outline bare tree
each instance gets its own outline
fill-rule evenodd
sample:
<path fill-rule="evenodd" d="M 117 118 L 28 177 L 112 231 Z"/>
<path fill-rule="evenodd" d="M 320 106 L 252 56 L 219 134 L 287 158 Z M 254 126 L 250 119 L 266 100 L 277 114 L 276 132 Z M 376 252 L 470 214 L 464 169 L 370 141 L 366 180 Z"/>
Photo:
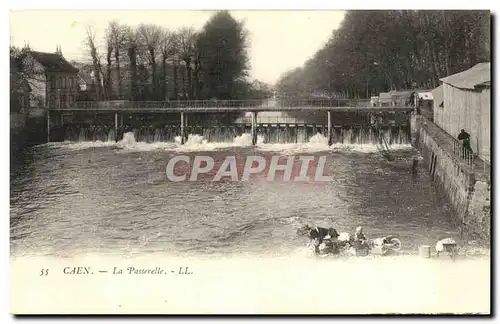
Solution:
<path fill-rule="evenodd" d="M 193 28 L 182 28 L 179 32 L 179 53 L 180 59 L 186 64 L 187 87 L 188 99 L 193 99 L 192 73 L 192 67 L 191 65 L 194 59 L 195 53 L 197 33 L 195 32 Z M 183 85 L 185 90 L 186 89 L 186 85 Z"/>
<path fill-rule="evenodd" d="M 111 48 L 114 52 L 114 58 L 116 66 L 117 84 L 117 94 L 118 98 L 122 98 L 122 81 L 121 72 L 120 57 L 122 52 L 126 47 L 127 34 L 129 30 L 128 26 L 120 25 L 117 21 L 113 21 L 109 23 L 109 25 L 106 34 L 108 49 Z"/>
<path fill-rule="evenodd" d="M 141 24 L 138 28 L 138 38 L 142 49 L 146 57 L 148 63 L 151 68 L 152 75 L 153 95 L 155 98 L 158 97 L 158 85 L 157 62 L 157 56 L 161 45 L 162 37 L 162 28 L 156 25 L 148 24 Z"/>
<path fill-rule="evenodd" d="M 130 99 L 135 100 L 137 99 L 138 91 L 138 86 L 137 81 L 138 77 L 137 68 L 138 44 L 137 34 L 135 30 L 131 28 L 127 27 L 124 32 L 125 36 L 125 40 L 124 47 L 126 48 L 130 66 L 131 80 Z"/>
<path fill-rule="evenodd" d="M 178 50 L 178 36 L 176 33 L 172 32 L 165 28 L 162 33 L 161 42 L 161 56 L 162 70 L 161 89 L 162 99 L 168 99 L 167 76 L 167 60 L 174 57 Z M 176 81 L 174 79 L 174 84 Z"/>
<path fill-rule="evenodd" d="M 106 73 L 104 76 L 104 80 L 103 80 L 105 97 L 106 101 L 111 99 L 112 89 L 111 66 L 112 64 L 113 44 L 111 38 L 110 39 L 108 32 L 106 35 Z"/>
<path fill-rule="evenodd" d="M 195 99 L 199 99 L 201 95 L 201 86 L 200 79 L 201 65 L 201 61 L 199 41 L 199 37 L 196 37 L 196 45 L 194 51 L 193 59 L 194 63 L 193 76 L 193 82 L 192 89 L 194 96 Z"/>
<path fill-rule="evenodd" d="M 95 32 L 93 31 L 91 26 L 87 26 L 86 31 L 86 45 L 90 53 L 92 59 L 93 65 L 94 77 L 96 81 L 96 99 L 98 100 L 102 99 L 103 91 L 101 77 L 103 74 L 101 65 L 100 56 L 98 52 L 96 47 L 95 36 Z"/>

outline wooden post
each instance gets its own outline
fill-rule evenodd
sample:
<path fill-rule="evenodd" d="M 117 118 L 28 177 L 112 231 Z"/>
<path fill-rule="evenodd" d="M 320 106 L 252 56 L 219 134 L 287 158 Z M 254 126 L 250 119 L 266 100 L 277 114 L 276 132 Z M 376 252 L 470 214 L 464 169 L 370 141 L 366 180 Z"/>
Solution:
<path fill-rule="evenodd" d="M 251 131 L 252 141 L 252 145 L 256 145 L 257 141 L 257 137 L 256 122 L 256 112 L 252 112 L 251 123 Z"/>
<path fill-rule="evenodd" d="M 185 144 L 184 143 L 184 112 L 181 112 L 181 118 L 180 131 L 181 141 L 181 145 Z"/>
<path fill-rule="evenodd" d="M 331 122 L 331 111 L 327 111 L 327 120 L 328 124 L 327 127 L 328 145 L 331 146 L 333 144 L 332 141 Z"/>
<path fill-rule="evenodd" d="M 115 127 L 114 131 L 115 135 L 115 142 L 118 142 L 118 113 L 115 113 Z"/>
<path fill-rule="evenodd" d="M 185 140 L 184 138 L 184 143 L 186 142 L 189 135 L 189 131 L 188 126 L 189 128 L 188 119 L 188 115 L 187 113 L 184 117 L 184 130 L 185 128 L 184 132 L 185 136 L 184 135 Z"/>
<path fill-rule="evenodd" d="M 47 110 L 47 143 L 51 142 L 50 141 L 50 112 L 51 111 Z"/>
<path fill-rule="evenodd" d="M 295 124 L 295 143 L 298 143 L 299 131 L 299 126 L 296 122 Z"/>

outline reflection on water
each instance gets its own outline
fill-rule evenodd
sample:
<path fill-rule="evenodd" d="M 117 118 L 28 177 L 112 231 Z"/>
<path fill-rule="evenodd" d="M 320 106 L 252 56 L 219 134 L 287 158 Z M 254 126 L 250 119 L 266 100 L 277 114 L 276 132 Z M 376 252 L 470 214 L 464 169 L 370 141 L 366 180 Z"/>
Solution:
<path fill-rule="evenodd" d="M 368 236 L 395 234 L 403 241 L 405 251 L 415 253 L 419 244 L 432 244 L 442 236 L 458 235 L 449 220 L 450 214 L 448 205 L 439 199 L 423 167 L 417 176 L 410 174 L 411 160 L 415 153 L 407 146 L 397 152 L 400 159 L 391 163 L 381 157 L 374 146 L 339 146 L 331 148 L 317 138 L 306 145 L 259 144 L 256 148 L 244 146 L 245 139 L 239 139 L 237 145 L 200 142 L 184 147 L 174 143 L 138 143 L 129 138 L 127 143 L 68 143 L 48 144 L 35 147 L 26 164 L 19 166 L 11 176 L 11 250 L 13 255 L 69 255 L 80 252 L 93 253 L 114 253 L 151 252 L 236 254 L 240 253 L 271 254 L 289 254 L 304 246 L 304 239 L 296 236 L 295 228 L 305 223 L 321 226 L 334 226 L 340 231 L 353 231 L 357 225 L 363 225 Z M 267 155 L 312 152 L 315 156 L 328 155 L 330 160 L 329 171 L 334 177 L 333 182 L 320 186 L 307 184 L 260 181 L 244 182 L 214 182 L 209 179 L 192 182 L 171 183 L 166 180 L 165 169 L 168 158 L 183 151 L 192 156 L 201 152 L 220 162 L 228 155 L 235 154 L 242 156 L 261 154 Z"/>

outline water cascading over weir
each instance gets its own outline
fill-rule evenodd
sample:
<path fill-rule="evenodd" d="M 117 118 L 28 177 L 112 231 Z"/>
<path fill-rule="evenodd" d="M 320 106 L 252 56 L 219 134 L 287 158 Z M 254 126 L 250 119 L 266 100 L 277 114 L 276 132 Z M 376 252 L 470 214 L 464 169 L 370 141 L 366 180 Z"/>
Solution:
<path fill-rule="evenodd" d="M 206 101 L 140 102 L 114 101 L 100 102 L 78 102 L 71 106 L 50 108 L 47 117 L 47 141 L 72 141 L 76 142 L 93 141 L 113 142 L 121 140 L 126 133 L 133 132 L 136 142 L 175 142 L 180 138 L 183 144 L 189 135 L 197 135 L 209 142 L 232 142 L 237 137 L 247 133 L 253 140 L 253 144 L 257 144 L 257 137 L 264 143 L 306 143 L 318 133 L 327 138 L 330 144 L 384 144 L 384 146 L 395 144 L 406 144 L 411 141 L 410 130 L 410 114 L 413 108 L 402 105 L 389 107 L 371 107 L 367 101 L 341 100 L 300 100 L 269 103 L 247 100 L 249 101 Z"/>

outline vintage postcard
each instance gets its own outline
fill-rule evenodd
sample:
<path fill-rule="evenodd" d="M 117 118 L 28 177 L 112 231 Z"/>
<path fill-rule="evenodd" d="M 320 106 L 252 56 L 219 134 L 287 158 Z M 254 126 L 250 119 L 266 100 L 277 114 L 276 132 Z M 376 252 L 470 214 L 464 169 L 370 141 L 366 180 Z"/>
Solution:
<path fill-rule="evenodd" d="M 216 10 L 14 10 L 10 11 L 10 313 L 15 314 L 447 314 L 491 314 L 490 234 L 491 230 L 491 12 L 483 10 L 318 10 L 314 11 Z"/>

